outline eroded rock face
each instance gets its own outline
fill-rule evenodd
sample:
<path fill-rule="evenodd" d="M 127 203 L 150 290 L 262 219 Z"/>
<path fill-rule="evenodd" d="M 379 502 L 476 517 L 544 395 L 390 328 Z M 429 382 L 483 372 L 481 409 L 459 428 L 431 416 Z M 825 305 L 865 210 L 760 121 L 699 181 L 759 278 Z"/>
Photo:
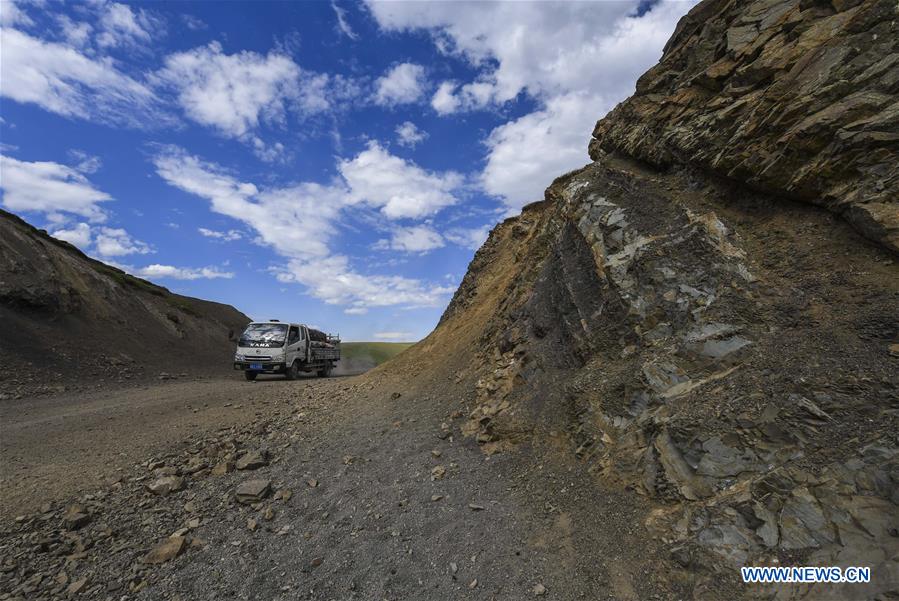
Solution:
<path fill-rule="evenodd" d="M 823 211 L 793 205 L 805 222 L 792 216 L 775 226 L 770 215 L 782 215 L 781 201 L 692 171 L 659 173 L 627 159 L 605 154 L 599 161 L 553 182 L 543 202 L 495 229 L 435 334 L 435 340 L 477 319 L 483 303 L 498 302 L 498 308 L 482 325 L 474 367 L 479 373 L 468 421 L 464 429 L 488 454 L 562 430 L 570 434 L 573 452 L 600 476 L 652 498 L 662 507 L 647 517 L 647 525 L 677 553 L 687 548 L 705 556 L 706 565 L 736 566 L 788 560 L 793 553 L 814 554 L 821 565 L 872 565 L 887 575 L 898 569 L 899 540 L 884 526 L 896 512 L 899 467 L 894 410 L 899 382 L 887 363 L 895 328 L 880 319 L 899 311 L 896 264 L 885 251 L 862 244 L 850 228 Z M 870 255 L 853 263 L 878 272 L 862 282 L 833 275 L 849 268 L 826 254 L 844 257 L 856 252 Z M 853 289 L 866 298 L 864 310 L 839 300 Z M 829 234 L 786 234 L 792 230 L 813 232 L 824 222 L 833 224 Z"/>
<path fill-rule="evenodd" d="M 636 93 L 597 123 L 589 148 L 594 161 L 605 151 L 620 152 L 660 166 L 689 164 L 770 192 L 821 205 L 844 216 L 864 235 L 899 253 L 899 74 L 899 6 L 892 0 L 829 2 L 806 0 L 705 0 L 683 18 L 665 49 L 662 60 L 639 79 Z"/>

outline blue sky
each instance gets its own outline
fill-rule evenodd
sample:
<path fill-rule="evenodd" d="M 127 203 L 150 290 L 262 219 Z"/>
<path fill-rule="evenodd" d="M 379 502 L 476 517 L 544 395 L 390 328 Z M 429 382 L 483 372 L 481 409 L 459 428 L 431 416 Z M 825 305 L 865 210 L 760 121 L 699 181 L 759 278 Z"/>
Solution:
<path fill-rule="evenodd" d="M 637 77 L 656 62 L 677 21 L 694 2 L 363 2 L 14 2 L 0 0 L 0 184 L 3 207 L 104 261 L 182 293 L 232 304 L 252 317 L 301 321 L 340 333 L 348 340 L 418 340 L 432 330 L 476 250 L 494 224 L 537 199 L 554 177 L 588 162 L 586 146 L 594 122 L 632 92 Z"/>

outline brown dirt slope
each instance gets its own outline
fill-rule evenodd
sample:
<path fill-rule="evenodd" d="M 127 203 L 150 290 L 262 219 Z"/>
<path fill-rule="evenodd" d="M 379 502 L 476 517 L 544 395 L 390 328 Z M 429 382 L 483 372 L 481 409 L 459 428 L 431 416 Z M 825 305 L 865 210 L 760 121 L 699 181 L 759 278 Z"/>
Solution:
<path fill-rule="evenodd" d="M 250 319 L 229 305 L 182 296 L 87 257 L 71 245 L 55 239 L 13 215 L 0 210 L 0 360 L 3 364 L 2 394 L 8 398 L 87 383 L 139 380 L 158 376 L 159 372 L 205 374 L 227 370 L 234 349 L 228 334 L 243 327 Z"/>

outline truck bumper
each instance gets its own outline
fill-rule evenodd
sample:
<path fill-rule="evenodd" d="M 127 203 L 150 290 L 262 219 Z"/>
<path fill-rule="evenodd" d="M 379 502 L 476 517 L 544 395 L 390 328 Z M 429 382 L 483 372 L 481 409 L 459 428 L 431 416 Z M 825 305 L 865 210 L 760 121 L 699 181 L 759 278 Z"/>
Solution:
<path fill-rule="evenodd" d="M 250 367 L 257 364 L 250 362 L 233 362 L 233 369 L 243 371 L 250 370 L 265 373 L 274 373 L 283 372 L 285 368 L 285 363 L 281 362 L 275 363 L 270 362 L 260 363 L 262 369 L 254 369 Z"/>

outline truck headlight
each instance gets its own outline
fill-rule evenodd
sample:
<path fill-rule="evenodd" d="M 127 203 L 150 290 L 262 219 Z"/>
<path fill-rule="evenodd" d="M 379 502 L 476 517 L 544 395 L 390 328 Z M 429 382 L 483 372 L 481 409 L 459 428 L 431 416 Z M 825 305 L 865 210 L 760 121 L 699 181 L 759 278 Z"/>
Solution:
<path fill-rule="evenodd" d="M 238 353 L 236 353 L 234 357 L 234 361 L 240 362 L 244 360 L 244 356 L 242 354 Z"/>

